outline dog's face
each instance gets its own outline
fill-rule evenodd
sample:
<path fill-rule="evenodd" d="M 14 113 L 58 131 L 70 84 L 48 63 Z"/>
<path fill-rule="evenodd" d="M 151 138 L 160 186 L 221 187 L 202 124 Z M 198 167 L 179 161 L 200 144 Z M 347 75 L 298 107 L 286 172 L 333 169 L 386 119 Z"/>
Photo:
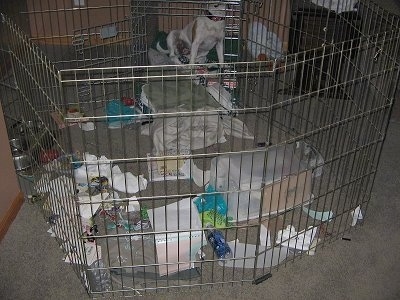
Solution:
<path fill-rule="evenodd" d="M 225 17 L 226 12 L 225 12 L 227 8 L 227 4 L 226 4 L 222 2 L 211 2 L 207 4 L 207 8 L 210 13 L 214 16 L 219 17 Z"/>

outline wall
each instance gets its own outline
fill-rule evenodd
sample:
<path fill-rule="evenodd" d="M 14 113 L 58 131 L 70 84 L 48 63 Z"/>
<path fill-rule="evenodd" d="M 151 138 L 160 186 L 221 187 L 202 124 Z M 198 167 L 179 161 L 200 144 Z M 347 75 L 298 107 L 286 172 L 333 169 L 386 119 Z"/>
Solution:
<path fill-rule="evenodd" d="M 246 2 L 243 8 L 245 10 L 241 20 L 240 17 L 240 7 L 231 5 L 227 12 L 227 21 L 226 19 L 227 31 L 226 33 L 228 37 L 230 34 L 228 27 L 232 28 L 231 32 L 235 32 L 234 28 L 242 26 L 242 38 L 247 41 L 248 25 L 254 22 L 259 22 L 266 26 L 267 30 L 275 33 L 279 37 L 283 44 L 283 50 L 285 53 L 288 49 L 289 29 L 290 25 L 291 9 L 289 0 L 274 1 L 270 0 L 254 0 Z M 180 29 L 193 20 L 193 15 L 203 15 L 205 6 L 206 5 L 197 3 L 186 3 L 182 4 L 174 1 L 164 2 L 159 4 L 159 29 L 163 31 L 168 32 L 174 29 Z"/>
<path fill-rule="evenodd" d="M 0 189 L 1 193 L 0 202 L 0 241 L 2 238 L 12 221 L 15 217 L 19 210 L 19 209 L 23 202 L 23 197 L 20 191 L 18 182 L 14 167 L 14 166 L 8 140 L 2 108 L 0 107 L 0 169 Z"/>
<path fill-rule="evenodd" d="M 73 36 L 75 31 L 83 30 L 87 33 L 87 28 L 99 26 L 124 20 L 130 13 L 129 0 L 119 0 L 115 1 L 105 0 L 84 0 L 85 5 L 81 7 L 77 7 L 73 5 L 74 1 L 72 0 L 67 1 L 63 0 L 27 0 L 27 11 L 29 16 L 29 20 L 31 32 L 31 36 L 36 43 L 56 44 L 65 45 L 71 45 Z"/>

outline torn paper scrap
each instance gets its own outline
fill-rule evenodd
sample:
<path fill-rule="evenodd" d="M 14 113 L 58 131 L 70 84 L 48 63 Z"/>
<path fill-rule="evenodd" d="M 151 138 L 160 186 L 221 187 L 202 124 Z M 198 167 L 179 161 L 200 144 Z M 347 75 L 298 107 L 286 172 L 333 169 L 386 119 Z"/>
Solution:
<path fill-rule="evenodd" d="M 315 255 L 316 251 L 317 244 L 322 240 L 318 238 L 315 238 L 310 247 L 310 250 L 307 251 L 306 254 L 311 256 Z"/>
<path fill-rule="evenodd" d="M 96 129 L 96 127 L 94 123 L 92 122 L 81 122 L 80 124 L 79 122 L 79 127 L 84 131 L 92 131 Z"/>
<path fill-rule="evenodd" d="M 260 245 L 269 248 L 271 247 L 271 242 L 270 233 L 266 226 L 263 224 L 261 224 L 260 227 Z"/>
<path fill-rule="evenodd" d="M 362 220 L 363 218 L 362 211 L 361 213 L 361 208 L 362 207 L 358 206 L 354 209 L 356 210 L 351 211 L 352 218 L 352 222 L 351 226 L 355 226 L 357 224 L 358 220 Z"/>
<path fill-rule="evenodd" d="M 311 210 L 310 208 L 303 206 L 303 211 L 310 216 L 310 217 L 322 222 L 330 221 L 334 217 L 334 213 L 331 211 L 322 211 L 322 212 Z"/>
<path fill-rule="evenodd" d="M 192 159 L 187 159 L 184 163 L 180 170 L 186 177 L 193 179 L 194 183 L 198 186 L 201 187 L 208 183 L 210 179 L 210 172 L 209 170 L 205 171 L 202 170 L 195 165 Z"/>
<path fill-rule="evenodd" d="M 309 226 L 308 230 L 304 230 L 297 232 L 294 226 L 288 225 L 285 229 L 278 231 L 277 236 L 276 243 L 289 248 L 304 251 L 308 251 L 313 241 L 319 227 L 315 227 Z"/>
<path fill-rule="evenodd" d="M 275 247 L 271 249 L 267 250 L 264 246 L 259 246 L 258 249 L 257 261 L 255 261 L 256 257 L 256 253 L 257 247 L 256 245 L 241 243 L 237 239 L 236 241 L 227 242 L 232 251 L 232 259 L 218 261 L 218 264 L 225 267 L 246 268 L 254 269 L 254 267 L 259 268 L 263 268 L 266 266 L 275 266 L 277 265 L 286 259 L 289 253 L 288 249 L 285 247 Z"/>
<path fill-rule="evenodd" d="M 51 227 L 47 232 L 51 234 L 51 237 L 56 237 L 56 235 L 53 231 Z"/>

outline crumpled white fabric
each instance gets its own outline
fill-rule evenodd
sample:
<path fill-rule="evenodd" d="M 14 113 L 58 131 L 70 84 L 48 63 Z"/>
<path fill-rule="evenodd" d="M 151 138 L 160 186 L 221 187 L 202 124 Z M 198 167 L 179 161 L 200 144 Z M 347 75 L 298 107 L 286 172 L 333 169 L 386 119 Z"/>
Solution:
<path fill-rule="evenodd" d="M 242 121 L 237 118 L 225 115 L 223 115 L 219 117 L 222 119 L 222 123 L 224 127 L 224 134 L 232 136 L 237 138 L 244 139 L 254 139 L 254 137 L 250 132 L 247 127 Z"/>
<path fill-rule="evenodd" d="M 217 143 L 222 143 L 226 142 L 224 135 L 224 128 L 218 114 L 202 115 L 204 114 L 200 112 L 198 116 L 191 116 L 156 118 L 151 126 L 151 130 L 153 137 L 154 148 L 156 154 L 161 155 L 172 149 L 177 150 L 177 154 L 182 150 L 192 149 L 191 150 L 201 149 Z"/>
<path fill-rule="evenodd" d="M 102 155 L 99 159 L 98 157 L 87 152 L 83 154 L 83 159 L 85 162 L 82 166 L 74 170 L 74 176 L 77 183 L 90 184 L 91 178 L 96 177 L 103 176 L 108 178 L 110 186 L 114 189 L 121 192 L 130 193 L 135 193 L 139 191 L 147 188 L 147 180 L 141 175 L 137 177 L 130 172 L 123 173 L 117 165 L 113 167 L 111 161 L 106 157 Z"/>
<path fill-rule="evenodd" d="M 226 142 L 225 135 L 231 135 L 239 138 L 254 139 L 254 135 L 251 135 L 246 125 L 240 120 L 231 116 L 221 115 L 214 113 L 207 113 L 207 111 L 215 110 L 215 108 L 209 107 L 205 107 L 200 110 L 198 115 L 173 117 L 156 118 L 150 126 L 149 131 L 143 129 L 142 134 L 153 134 L 154 153 L 157 155 L 165 155 L 165 153 L 172 150 L 179 154 L 181 150 L 186 151 L 187 149 L 194 150 L 201 149 L 218 143 L 222 143 Z"/>

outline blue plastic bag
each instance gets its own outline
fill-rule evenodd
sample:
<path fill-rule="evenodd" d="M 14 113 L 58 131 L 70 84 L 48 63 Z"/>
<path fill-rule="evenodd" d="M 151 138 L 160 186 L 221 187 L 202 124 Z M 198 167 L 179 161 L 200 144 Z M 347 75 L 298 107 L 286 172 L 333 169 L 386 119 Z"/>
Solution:
<path fill-rule="evenodd" d="M 110 123 L 114 123 L 118 122 L 127 124 L 131 122 L 134 118 L 134 116 L 136 113 L 134 108 L 127 106 L 125 106 L 123 102 L 119 100 L 110 100 L 106 105 L 107 122 L 110 124 Z"/>
<path fill-rule="evenodd" d="M 204 213 L 202 212 L 214 210 L 223 216 L 226 216 L 227 212 L 227 205 L 224 198 L 223 197 L 220 193 L 217 193 L 214 187 L 210 185 L 207 185 L 205 192 L 207 192 L 194 199 L 194 201 L 193 201 L 197 208 L 199 213 Z"/>

